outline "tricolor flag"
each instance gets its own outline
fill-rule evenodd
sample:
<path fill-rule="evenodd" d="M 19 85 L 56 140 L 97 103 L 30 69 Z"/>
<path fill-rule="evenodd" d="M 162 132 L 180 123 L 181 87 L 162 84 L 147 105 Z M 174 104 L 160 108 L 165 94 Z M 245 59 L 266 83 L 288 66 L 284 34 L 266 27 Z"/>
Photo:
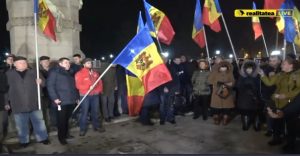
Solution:
<path fill-rule="evenodd" d="M 163 12 L 152 6 L 144 0 L 145 11 L 146 13 L 147 24 L 151 32 L 152 32 L 151 35 L 155 37 L 156 31 L 157 33 L 157 34 L 159 41 L 167 45 L 170 45 L 175 35 L 174 29 L 173 28 L 168 18 Z"/>
<path fill-rule="evenodd" d="M 42 32 L 48 37 L 55 41 L 56 41 L 55 29 L 56 27 L 56 22 L 55 18 L 48 7 L 46 2 L 44 1 L 46 0 L 35 0 L 34 3 L 34 13 L 38 14 L 38 24 Z"/>
<path fill-rule="evenodd" d="M 205 47 L 205 41 L 204 30 L 203 26 L 204 27 L 202 22 L 202 18 L 201 9 L 200 0 L 196 0 L 196 5 L 195 9 L 194 20 L 192 36 L 193 40 L 202 48 Z"/>
<path fill-rule="evenodd" d="M 300 47 L 300 14 L 299 10 L 295 7 L 294 9 L 293 16 L 295 23 L 295 24 L 297 35 L 296 35 L 294 43 L 299 47 Z"/>
<path fill-rule="evenodd" d="M 299 26 L 297 30 L 297 25 L 298 21 L 297 18 L 299 18 L 299 15 L 297 15 L 299 12 L 299 11 L 294 4 L 292 0 L 285 0 L 281 7 L 281 9 L 286 9 L 293 10 L 294 13 L 293 16 L 283 16 L 281 15 L 276 23 L 277 27 L 278 27 L 278 31 L 284 33 L 284 39 L 288 42 L 292 43 L 296 41 L 297 43 L 297 32 L 298 30 L 299 32 Z M 295 14 L 296 13 L 296 16 Z"/>
<path fill-rule="evenodd" d="M 127 100 L 128 106 L 129 116 L 135 116 L 139 115 L 140 111 L 142 107 L 145 94 L 144 87 L 142 81 L 128 70 L 126 70 L 126 75 L 127 93 Z M 138 23 L 137 29 L 137 33 L 139 33 L 144 27 L 144 23 L 141 14 L 141 12 L 139 12 Z"/>
<path fill-rule="evenodd" d="M 218 19 L 221 15 L 221 9 L 218 0 L 205 0 L 203 11 L 203 23 L 206 25 L 210 26 L 210 27 L 213 31 L 217 32 L 221 31 L 221 26 Z"/>
<path fill-rule="evenodd" d="M 140 111 L 142 107 L 145 94 L 144 87 L 142 81 L 128 70 L 126 70 L 126 74 L 127 92 L 127 100 L 128 106 L 129 116 L 135 116 L 139 115 Z"/>
<path fill-rule="evenodd" d="M 158 51 L 156 46 L 150 35 L 148 27 L 144 27 L 128 44 L 121 52 L 111 64 L 118 64 L 122 66 L 128 70 L 142 81 L 144 88 L 146 94 L 159 86 L 168 82 L 172 80 L 172 78 Z"/>
<path fill-rule="evenodd" d="M 255 35 L 254 39 L 255 37 L 255 40 L 261 36 L 262 36 L 263 33 L 260 22 L 259 17 L 255 16 L 253 16 L 252 19 L 252 27 Z M 253 3 L 253 10 L 256 10 L 256 6 L 254 2 Z"/>

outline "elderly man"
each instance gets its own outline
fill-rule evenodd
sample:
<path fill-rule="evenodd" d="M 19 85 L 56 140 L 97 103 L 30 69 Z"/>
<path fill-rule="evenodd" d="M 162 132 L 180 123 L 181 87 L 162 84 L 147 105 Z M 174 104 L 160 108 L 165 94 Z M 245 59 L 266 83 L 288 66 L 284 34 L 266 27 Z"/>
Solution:
<path fill-rule="evenodd" d="M 34 130 L 37 141 L 45 144 L 49 144 L 48 135 L 46 129 L 45 123 L 43 117 L 42 111 L 38 109 L 38 102 L 37 85 L 44 86 L 44 81 L 41 79 L 36 79 L 36 71 L 28 68 L 27 59 L 20 56 L 15 58 L 14 63 L 15 69 L 6 72 L 9 89 L 6 98 L 6 108 L 11 107 L 15 120 L 19 138 L 20 144 L 23 147 L 27 147 L 29 144 L 29 122 L 31 122 Z M 10 106 L 8 105 L 8 101 L 10 101 Z"/>

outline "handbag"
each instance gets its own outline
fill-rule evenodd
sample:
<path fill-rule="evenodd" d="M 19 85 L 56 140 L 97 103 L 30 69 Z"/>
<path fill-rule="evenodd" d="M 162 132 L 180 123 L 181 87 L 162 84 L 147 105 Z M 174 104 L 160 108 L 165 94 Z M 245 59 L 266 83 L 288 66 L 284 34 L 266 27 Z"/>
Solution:
<path fill-rule="evenodd" d="M 218 87 L 217 94 L 220 98 L 225 99 L 230 95 L 230 90 L 226 85 L 222 84 L 218 84 Z"/>

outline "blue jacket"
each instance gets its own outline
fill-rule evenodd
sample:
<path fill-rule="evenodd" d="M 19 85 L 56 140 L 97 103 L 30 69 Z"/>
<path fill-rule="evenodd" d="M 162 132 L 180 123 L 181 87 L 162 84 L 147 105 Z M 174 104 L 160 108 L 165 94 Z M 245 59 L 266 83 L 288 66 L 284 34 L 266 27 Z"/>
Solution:
<path fill-rule="evenodd" d="M 79 94 L 76 88 L 75 84 L 75 80 L 74 78 L 69 71 L 67 71 L 63 68 L 59 66 L 58 66 L 49 71 L 49 73 L 47 81 L 47 87 L 49 96 L 52 102 L 54 102 L 54 100 L 59 99 L 62 101 L 61 105 L 74 104 L 77 102 L 75 101 L 79 99 Z"/>

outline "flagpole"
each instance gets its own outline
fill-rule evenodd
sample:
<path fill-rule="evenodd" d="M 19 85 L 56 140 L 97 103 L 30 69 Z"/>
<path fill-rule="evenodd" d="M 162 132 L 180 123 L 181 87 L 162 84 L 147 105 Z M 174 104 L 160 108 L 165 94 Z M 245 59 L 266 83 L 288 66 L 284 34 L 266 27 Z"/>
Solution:
<path fill-rule="evenodd" d="M 36 72 L 38 81 L 40 79 L 39 70 L 39 61 L 38 57 L 39 59 L 38 50 L 38 43 L 37 32 L 38 34 L 37 27 L 37 15 L 38 9 L 36 8 L 38 8 L 37 4 L 38 6 L 38 1 L 36 0 L 34 0 L 34 8 L 35 6 L 34 11 L 35 9 L 34 14 L 34 21 L 35 37 L 35 49 L 36 65 Z M 41 85 L 37 84 L 38 98 L 38 107 L 40 111 L 41 109 L 41 97 L 40 86 Z"/>
<path fill-rule="evenodd" d="M 268 57 L 269 57 L 269 53 L 267 47 L 264 35 L 264 33 L 262 33 L 263 42 L 264 44 L 267 56 Z"/>
<path fill-rule="evenodd" d="M 276 29 L 276 41 L 275 48 L 277 51 L 278 47 L 278 31 Z"/>
<path fill-rule="evenodd" d="M 293 50 L 296 57 L 297 59 L 297 53 L 295 45 L 295 43 L 291 44 L 293 45 Z"/>
<path fill-rule="evenodd" d="M 156 34 L 156 38 L 158 43 L 159 49 L 161 53 L 163 52 L 162 49 L 160 42 L 158 38 L 157 32 Z"/>
<path fill-rule="evenodd" d="M 286 52 L 287 42 L 284 38 L 284 40 L 283 53 L 283 60 L 285 60 L 286 56 Z"/>
<path fill-rule="evenodd" d="M 72 114 L 74 114 L 78 108 L 79 108 L 82 103 L 93 89 L 94 89 L 97 84 L 108 71 L 111 67 L 113 64 L 111 63 L 104 71 L 94 83 L 90 88 L 87 93 L 86 93 L 77 105 L 73 111 Z"/>
<path fill-rule="evenodd" d="M 232 41 L 228 30 L 227 27 L 225 19 L 223 15 L 223 13 L 221 13 L 222 20 L 226 31 L 227 35 L 229 39 L 232 50 L 235 58 L 235 60 L 237 64 L 238 69 L 239 69 L 238 62 L 236 54 Z"/>
<path fill-rule="evenodd" d="M 210 57 L 209 52 L 207 40 L 205 29 L 205 27 L 203 24 L 204 39 L 205 37 L 206 50 L 209 64 L 210 72 L 211 70 Z"/>

